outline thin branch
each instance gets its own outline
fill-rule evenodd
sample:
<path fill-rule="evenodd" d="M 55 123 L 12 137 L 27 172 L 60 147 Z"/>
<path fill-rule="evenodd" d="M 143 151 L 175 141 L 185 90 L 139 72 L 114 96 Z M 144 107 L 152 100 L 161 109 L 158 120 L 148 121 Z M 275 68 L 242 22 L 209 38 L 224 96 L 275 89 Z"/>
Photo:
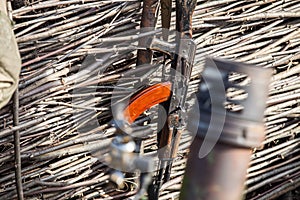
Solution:
<path fill-rule="evenodd" d="M 18 198 L 19 200 L 23 200 L 24 199 L 23 192 L 22 181 L 21 166 L 20 139 L 20 135 L 19 130 L 15 130 L 17 131 L 14 131 L 14 140 L 15 158 L 15 171 L 16 185 Z M 19 124 L 19 93 L 18 88 L 17 88 L 13 96 L 13 118 L 14 126 L 18 126 Z"/>

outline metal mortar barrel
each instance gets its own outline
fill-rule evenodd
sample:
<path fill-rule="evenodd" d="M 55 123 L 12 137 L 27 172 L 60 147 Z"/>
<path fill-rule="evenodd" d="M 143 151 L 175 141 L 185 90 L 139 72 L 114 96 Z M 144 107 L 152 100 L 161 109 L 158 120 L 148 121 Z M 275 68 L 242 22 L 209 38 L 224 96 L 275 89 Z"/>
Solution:
<path fill-rule="evenodd" d="M 203 80 L 199 88 L 198 99 L 199 107 L 192 110 L 189 116 L 189 124 L 190 130 L 198 130 L 191 146 L 181 193 L 180 199 L 189 200 L 242 200 L 245 177 L 253 147 L 259 147 L 265 136 L 263 119 L 268 90 L 269 81 L 271 76 L 271 71 L 267 69 L 226 60 L 207 58 L 203 74 Z M 243 90 L 245 98 L 240 100 L 231 100 L 227 95 L 229 87 L 238 90 Z M 236 83 L 229 79 L 232 73 L 244 74 L 246 78 L 250 79 L 247 85 Z M 240 110 L 231 111 L 226 105 L 231 103 L 240 108 Z"/>

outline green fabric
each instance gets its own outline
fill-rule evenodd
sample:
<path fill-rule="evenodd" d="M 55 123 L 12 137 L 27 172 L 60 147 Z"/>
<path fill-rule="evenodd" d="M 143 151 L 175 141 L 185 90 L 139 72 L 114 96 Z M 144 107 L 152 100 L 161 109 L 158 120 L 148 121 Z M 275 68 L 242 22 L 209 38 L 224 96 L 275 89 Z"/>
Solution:
<path fill-rule="evenodd" d="M 14 92 L 18 85 L 19 76 L 21 67 L 21 60 L 18 49 L 17 45 L 12 29 L 11 23 L 9 19 L 8 19 L 6 15 L 0 12 L 0 109 L 7 104 Z"/>

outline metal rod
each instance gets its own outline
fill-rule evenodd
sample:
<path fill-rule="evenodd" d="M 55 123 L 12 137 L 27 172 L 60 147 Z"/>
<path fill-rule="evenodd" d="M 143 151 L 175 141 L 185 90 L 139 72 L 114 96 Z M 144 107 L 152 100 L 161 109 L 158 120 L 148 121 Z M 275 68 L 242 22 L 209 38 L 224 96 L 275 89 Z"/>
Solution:
<path fill-rule="evenodd" d="M 180 51 L 179 50 L 181 39 L 186 38 L 192 38 L 192 15 L 194 11 L 196 4 L 196 0 L 176 0 L 176 30 L 179 34 L 176 35 L 177 46 L 176 52 Z M 171 66 L 174 70 L 173 72 L 181 73 L 182 76 L 187 80 L 189 79 L 191 71 L 190 66 L 192 66 L 192 63 L 187 63 L 187 59 L 182 58 L 178 53 L 174 55 L 174 59 Z M 169 127 L 169 123 L 165 123 L 164 128 L 162 129 L 166 130 L 161 134 L 171 134 L 166 137 L 175 140 L 172 144 L 163 144 L 166 145 L 171 145 L 170 152 L 170 157 L 172 158 L 176 157 L 177 152 L 177 148 L 180 142 L 180 135 L 175 141 L 177 131 L 177 128 L 173 128 L 172 132 L 168 131 Z M 165 182 L 169 180 L 173 161 L 171 160 L 167 162 L 167 166 L 165 171 L 164 180 Z M 182 98 L 179 106 L 184 104 L 185 99 L 186 98 Z M 173 74 L 172 81 L 175 81 L 176 74 Z M 187 87 L 188 82 L 184 82 L 184 87 Z M 180 94 L 184 97 L 187 95 L 185 94 Z M 187 93 L 187 89 L 183 92 Z M 169 112 L 169 108 L 167 111 Z"/>
<path fill-rule="evenodd" d="M 157 14 L 159 6 L 159 1 L 157 0 L 143 0 L 143 5 L 141 23 L 140 28 L 141 26 L 141 32 L 147 32 L 155 29 L 155 28 L 157 21 Z M 136 65 L 139 66 L 147 64 L 151 64 L 153 55 L 153 51 L 149 49 L 145 50 L 139 49 L 137 52 L 137 58 Z M 152 200 L 156 199 L 155 194 L 155 186 L 150 184 L 148 191 L 149 195 L 149 199 Z M 147 40 L 147 38 L 141 38 L 139 41 L 139 46 L 146 46 Z M 143 72 L 138 72 L 135 74 L 137 77 L 141 77 L 145 73 Z"/>
<path fill-rule="evenodd" d="M 143 3 L 143 7 L 141 23 L 141 31 L 144 32 L 146 31 L 147 32 L 154 29 L 157 21 L 157 14 L 159 2 L 158 0 L 145 0 Z M 137 53 L 137 66 L 140 65 L 147 64 L 151 63 L 153 54 L 152 50 L 143 50 L 139 49 Z M 142 38 L 139 42 L 139 46 L 146 46 L 146 42 L 147 42 L 145 38 Z M 139 75 L 138 73 L 137 76 Z"/>

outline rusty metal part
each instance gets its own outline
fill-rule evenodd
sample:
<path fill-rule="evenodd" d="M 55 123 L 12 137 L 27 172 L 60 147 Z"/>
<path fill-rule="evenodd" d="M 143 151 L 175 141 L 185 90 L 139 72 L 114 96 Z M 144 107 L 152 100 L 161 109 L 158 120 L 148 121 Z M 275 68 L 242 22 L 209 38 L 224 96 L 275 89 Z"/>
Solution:
<path fill-rule="evenodd" d="M 159 83 L 151 86 L 134 96 L 131 100 L 128 106 L 125 108 L 124 113 L 125 121 L 126 119 L 129 123 L 133 123 L 137 117 L 138 117 L 145 111 L 153 106 L 165 101 L 168 99 L 171 93 L 171 83 L 169 82 L 165 82 L 163 83 Z"/>
<path fill-rule="evenodd" d="M 172 143 L 173 141 L 171 152 L 171 158 L 174 159 L 177 157 L 177 154 L 179 146 L 182 133 L 183 130 L 181 129 L 177 129 L 175 133 L 173 134 L 173 138 Z"/>
<path fill-rule="evenodd" d="M 182 34 L 183 35 L 187 36 L 188 38 L 192 38 L 192 17 L 197 1 L 198 0 L 176 0 L 176 30 Z"/>
<path fill-rule="evenodd" d="M 196 4 L 196 0 L 176 0 L 176 30 L 178 33 L 176 36 L 176 43 L 177 41 L 176 49 L 173 61 L 171 67 L 173 69 L 171 77 L 173 87 L 172 89 L 174 97 L 179 99 L 178 102 L 172 102 L 171 97 L 165 104 L 165 108 L 168 113 L 173 109 L 178 108 L 182 111 L 184 107 L 187 91 L 188 84 L 191 73 L 196 46 L 191 42 L 186 45 L 187 40 L 191 41 L 192 35 L 192 15 L 194 11 Z M 177 127 L 171 128 L 167 120 L 162 129 L 158 134 L 159 140 L 159 149 L 170 146 L 177 146 L 180 140 L 178 140 L 174 143 L 170 144 L 169 138 L 174 138 L 177 131 Z M 165 181 L 168 181 L 168 177 L 170 176 L 170 172 L 172 165 L 172 159 L 166 163 L 167 167 L 165 173 Z M 177 152 L 172 152 L 177 149 L 172 147 L 168 157 L 171 158 L 171 155 L 177 154 Z M 192 50 L 187 52 L 187 50 L 190 46 Z M 163 161 L 161 165 L 166 165 Z M 160 173 L 159 178 L 163 177 Z M 192 51 L 193 56 L 190 54 Z M 159 180 L 158 186 L 161 181 Z M 186 56 L 187 54 L 191 55 Z M 177 75 L 180 74 L 180 77 Z"/>
<path fill-rule="evenodd" d="M 144 31 L 152 30 L 155 28 L 157 20 L 157 14 L 159 2 L 158 0 L 144 0 L 143 5 L 142 17 L 141 22 L 141 30 Z M 151 64 L 153 55 L 153 51 L 149 49 L 145 50 L 140 49 L 137 53 L 137 60 L 136 65 L 138 66 L 140 65 Z M 149 41 L 146 38 L 139 40 L 139 46 L 146 46 L 148 42 Z M 143 75 L 144 74 L 138 73 L 137 72 L 136 76 L 139 77 Z M 153 195 L 151 193 L 150 191 L 149 195 Z"/>
<path fill-rule="evenodd" d="M 268 87 L 271 76 L 271 70 L 226 60 L 208 58 L 203 73 L 203 81 L 200 86 L 198 96 L 199 110 L 194 110 L 190 116 L 189 128 L 192 130 L 198 130 L 197 134 L 191 146 L 190 154 L 188 160 L 187 167 L 180 199 L 185 200 L 189 199 L 226 200 L 238 200 L 242 199 L 242 195 L 246 173 L 251 154 L 251 148 L 259 146 L 263 140 L 264 136 L 263 114 L 265 109 L 268 91 Z M 247 94 L 246 99 L 235 101 L 227 98 L 226 93 L 226 89 L 233 87 L 244 90 Z M 239 73 L 250 79 L 249 84 L 245 86 L 229 81 L 229 75 L 233 73 Z M 223 107 L 226 101 L 233 102 L 242 106 L 242 110 L 238 112 L 233 112 Z M 204 147 L 208 153 L 204 158 L 201 154 Z M 201 113 L 199 118 L 194 118 L 199 112 Z M 220 87 L 220 82 L 224 86 Z M 222 126 L 220 128 L 220 121 Z"/>
<path fill-rule="evenodd" d="M 162 150 L 159 154 L 160 162 L 160 170 L 156 184 L 156 188 L 154 192 L 154 199 L 157 199 L 159 194 L 159 190 L 165 166 L 169 166 L 166 170 L 165 177 L 169 177 L 172 164 L 172 158 L 176 157 L 181 134 L 181 130 L 174 126 L 169 122 L 172 117 L 172 111 L 179 109 L 176 115 L 185 109 L 184 108 L 188 83 L 190 77 L 196 46 L 192 41 L 192 14 L 196 5 L 196 0 L 181 0 L 183 1 L 176 0 L 176 31 L 180 33 L 176 35 L 176 42 L 175 51 L 173 54 L 174 59 L 171 66 L 173 71 L 169 81 L 172 83 L 172 90 L 177 99 L 175 101 L 171 99 L 171 93 L 165 101 L 160 101 L 163 108 L 169 114 L 167 122 L 163 122 L 158 126 L 163 128 L 158 133 L 158 148 Z M 147 29 L 152 30 L 155 26 L 157 18 L 157 8 L 158 1 L 149 0 L 145 0 L 143 7 L 142 20 L 141 26 L 143 32 Z M 172 6 L 172 1 L 168 0 L 162 0 L 161 2 L 162 12 L 163 40 L 168 41 L 168 30 L 170 26 L 170 18 Z M 151 49 L 146 50 L 138 50 L 137 65 L 147 64 L 151 63 L 153 54 Z M 139 115 L 146 107 L 141 109 L 141 105 L 136 104 L 136 108 L 131 104 L 133 112 L 125 110 L 126 115 L 130 117 L 131 113 L 137 112 L 136 117 L 130 118 L 127 120 L 131 121 Z M 158 50 L 160 46 L 167 47 L 166 52 L 173 46 L 160 44 L 164 42 L 158 42 L 154 39 L 151 40 L 150 46 L 158 45 Z M 149 45 L 149 41 L 145 37 L 139 41 L 139 46 L 145 46 Z M 182 76 L 178 79 L 176 72 Z M 178 120 L 181 121 L 181 114 L 179 114 Z M 147 103 L 151 105 L 154 105 L 152 101 Z M 162 112 L 161 108 L 158 112 Z M 139 110 L 139 112 L 133 111 L 135 110 Z M 169 178 L 165 178 L 165 182 Z M 140 76 L 140 73 L 135 75 Z"/>
<path fill-rule="evenodd" d="M 165 138 L 161 138 L 160 142 L 164 142 L 167 141 L 167 144 L 158 144 L 162 147 L 163 147 L 162 151 L 159 151 L 158 153 L 158 157 L 162 160 L 168 160 L 176 158 L 181 135 L 182 134 L 182 130 L 180 122 L 180 118 L 178 114 L 177 113 L 173 113 L 168 116 L 168 121 L 169 129 L 167 130 L 171 131 L 167 134 L 162 134 L 163 137 L 167 137 Z"/>
<path fill-rule="evenodd" d="M 164 182 L 166 182 L 171 179 L 170 178 L 171 174 L 173 158 L 174 160 L 177 156 L 179 146 L 182 133 L 183 129 L 177 129 L 172 130 L 172 132 L 171 149 L 169 155 L 170 159 L 168 160 L 170 160 L 167 166 L 166 166 L 164 178 Z"/>
<path fill-rule="evenodd" d="M 158 0 L 145 0 L 143 3 L 143 7 L 141 23 L 141 30 L 144 32 L 149 31 L 154 29 L 157 21 L 157 14 L 159 2 Z M 138 50 L 137 55 L 137 66 L 140 65 L 147 64 L 151 63 L 153 54 L 152 50 Z M 139 46 L 146 46 L 147 40 L 146 38 L 141 38 L 143 39 L 139 40 Z M 138 73 L 137 76 L 139 75 Z"/>
<path fill-rule="evenodd" d="M 163 40 L 168 41 L 168 37 L 170 25 L 171 18 L 172 6 L 172 0 L 160 0 L 161 10 L 161 17 L 163 32 Z"/>
<path fill-rule="evenodd" d="M 169 131 L 168 133 L 162 132 L 159 142 L 159 146 L 163 150 L 159 151 L 158 156 L 160 160 L 166 160 L 170 158 L 171 146 L 172 140 L 172 136 L 173 130 L 174 129 L 171 128 L 167 129 Z M 163 129 L 163 131 L 167 130 L 165 129 Z"/>
<path fill-rule="evenodd" d="M 193 141 L 188 159 L 185 176 L 184 178 L 182 191 L 180 195 L 180 199 L 185 200 L 191 200 L 189 199 L 198 200 L 241 200 L 246 173 L 252 150 L 244 148 L 238 148 L 224 144 L 217 144 L 207 156 L 201 159 L 199 157 L 199 152 L 200 148 L 203 144 L 203 139 L 196 137 Z"/>
<path fill-rule="evenodd" d="M 190 39 L 192 38 L 192 14 L 195 8 L 196 2 L 195 0 L 192 1 L 188 0 L 178 1 L 176 3 L 176 30 L 181 34 L 178 35 L 176 40 L 177 44 L 173 62 L 171 67 L 175 70 L 172 72 L 179 72 L 185 79 L 185 84 L 181 83 L 182 87 L 187 87 L 187 82 L 189 79 L 191 68 L 190 70 L 192 64 L 194 55 L 195 51 L 195 45 L 192 44 Z M 160 138 L 170 138 L 170 136 L 164 136 L 164 134 L 170 134 L 169 128 L 169 124 L 165 123 L 164 127 L 160 133 Z M 193 51 L 193 55 L 186 56 L 191 60 L 187 62 L 186 57 L 179 53 L 182 49 L 182 52 L 188 50 L 189 45 L 192 47 L 188 54 Z M 175 85 L 177 85 L 176 77 L 179 74 L 174 74 L 171 78 L 173 82 L 173 87 L 172 91 L 177 89 L 179 90 L 183 88 L 176 88 Z M 168 140 L 164 141 L 164 139 L 160 144 L 159 149 L 169 144 Z M 174 91 L 176 96 L 182 98 L 186 96 L 185 91 L 183 91 L 183 94 L 177 94 L 177 91 Z M 169 105 L 165 107 L 168 113 L 171 102 L 171 98 L 165 104 Z M 183 106 L 185 99 L 183 98 L 180 102 L 178 106 Z M 187 46 L 183 43 L 187 42 L 186 39 L 189 39 L 190 42 Z"/>

